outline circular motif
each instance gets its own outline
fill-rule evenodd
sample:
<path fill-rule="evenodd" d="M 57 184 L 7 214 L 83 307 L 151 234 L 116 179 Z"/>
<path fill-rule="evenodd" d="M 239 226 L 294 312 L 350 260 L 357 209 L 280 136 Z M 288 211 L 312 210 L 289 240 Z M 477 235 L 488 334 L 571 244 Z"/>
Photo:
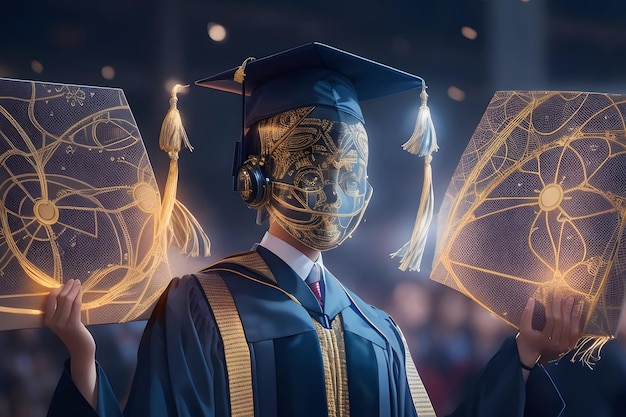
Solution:
<path fill-rule="evenodd" d="M 542 210 L 547 211 L 551 211 L 557 208 L 560 204 L 563 198 L 563 191 L 560 185 L 556 184 L 549 184 L 542 190 L 539 196 L 539 204 Z"/>
<path fill-rule="evenodd" d="M 58 221 L 59 217 L 59 213 L 58 209 L 54 203 L 48 200 L 41 199 L 36 201 L 34 207 L 33 206 L 34 215 L 39 222 L 46 225 L 53 225 Z"/>
<path fill-rule="evenodd" d="M 625 293 L 623 276 L 626 272 L 626 241 L 623 237 L 626 202 L 626 96 L 593 93 L 533 92 L 498 92 L 492 100 L 461 158 L 441 206 L 438 242 L 431 278 L 465 294 L 513 326 L 518 327 L 527 301 L 531 296 L 537 300 L 533 326 L 540 329 L 545 319 L 544 307 L 549 296 L 557 290 L 583 303 L 582 334 L 601 337 L 615 335 L 620 317 Z"/>
<path fill-rule="evenodd" d="M 0 329 L 39 326 L 41 319 L 41 307 L 48 292 L 71 278 L 80 280 L 83 288 L 83 320 L 86 324 L 109 323 L 136 319 L 146 312 L 170 277 L 167 265 L 166 241 L 157 233 L 165 233 L 160 225 L 160 200 L 155 177 L 137 127 L 121 90 L 2 79 L 0 86 L 0 127 L 0 278 L 0 314 L 12 314 L 16 317 L 0 322 Z"/>

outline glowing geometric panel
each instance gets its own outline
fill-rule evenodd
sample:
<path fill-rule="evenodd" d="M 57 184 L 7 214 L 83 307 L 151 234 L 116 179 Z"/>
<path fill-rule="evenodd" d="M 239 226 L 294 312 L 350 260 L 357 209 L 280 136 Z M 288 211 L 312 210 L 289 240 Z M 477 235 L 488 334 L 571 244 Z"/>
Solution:
<path fill-rule="evenodd" d="M 0 329 L 36 327 L 41 325 L 41 312 L 45 298 L 52 288 L 71 278 L 80 279 L 83 286 L 83 321 L 87 324 L 119 322 L 144 318 L 153 303 L 170 279 L 166 255 L 167 241 L 159 221 L 161 202 L 156 180 L 137 126 L 122 90 L 106 88 L 4 79 L 0 79 Z"/>
<path fill-rule="evenodd" d="M 540 301 L 534 319 L 539 327 L 545 320 L 544 308 L 546 296 L 558 288 L 584 301 L 582 334 L 590 336 L 615 336 L 623 305 L 626 264 L 626 243 L 622 238 L 626 217 L 626 95 L 571 92 L 497 92 L 491 101 L 458 164 L 441 207 L 437 246 L 431 279 L 449 286 L 467 295 L 513 326 L 518 328 L 526 300 L 532 296 Z"/>

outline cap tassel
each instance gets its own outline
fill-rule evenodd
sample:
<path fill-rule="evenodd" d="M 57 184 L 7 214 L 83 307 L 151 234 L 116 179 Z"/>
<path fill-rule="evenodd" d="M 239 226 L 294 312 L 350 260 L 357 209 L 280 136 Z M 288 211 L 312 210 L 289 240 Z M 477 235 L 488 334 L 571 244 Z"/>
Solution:
<path fill-rule="evenodd" d="M 586 336 L 579 340 L 575 347 L 575 351 L 570 360 L 572 363 L 579 361 L 590 369 L 601 359 L 601 351 L 606 342 L 614 338 L 611 336 Z"/>
<path fill-rule="evenodd" d="M 170 159 L 169 169 L 163 194 L 159 228 L 157 233 L 161 234 L 167 229 L 167 245 L 173 240 L 181 250 L 181 252 L 192 256 L 198 256 L 199 252 L 202 245 L 204 256 L 209 256 L 210 241 L 197 220 L 176 198 L 178 178 L 178 154 L 183 143 L 191 152 L 193 150 L 183 125 L 177 105 L 178 100 L 177 94 L 180 89 L 189 86 L 177 84 L 171 90 L 170 107 L 163 121 L 159 138 L 160 148 L 167 153 Z"/>
<path fill-rule="evenodd" d="M 402 248 L 390 255 L 392 258 L 397 256 L 401 258 L 399 269 L 403 271 L 409 270 L 414 271 L 419 271 L 426 244 L 429 228 L 432 221 L 434 210 L 434 195 L 431 164 L 432 158 L 432 153 L 438 151 L 436 134 L 429 109 L 427 105 L 428 94 L 424 85 L 420 94 L 421 102 L 417 117 L 416 124 L 413 134 L 402 146 L 406 151 L 424 158 L 424 177 L 420 202 L 411 238 Z"/>

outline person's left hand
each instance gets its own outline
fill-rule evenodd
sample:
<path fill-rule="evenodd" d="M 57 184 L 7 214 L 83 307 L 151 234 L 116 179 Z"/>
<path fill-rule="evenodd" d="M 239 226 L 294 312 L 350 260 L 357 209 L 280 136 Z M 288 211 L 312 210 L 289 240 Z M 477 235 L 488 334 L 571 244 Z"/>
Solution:
<path fill-rule="evenodd" d="M 557 291 L 548 297 L 545 308 L 546 323 L 543 329 L 537 330 L 532 328 L 532 320 L 535 302 L 533 298 L 529 299 L 521 318 L 520 331 L 517 338 L 517 343 L 520 359 L 525 366 L 532 367 L 539 360 L 543 363 L 559 358 L 574 348 L 580 337 L 580 322 L 582 310 L 582 300 L 575 304 L 573 296 L 564 297 L 561 292 Z"/>

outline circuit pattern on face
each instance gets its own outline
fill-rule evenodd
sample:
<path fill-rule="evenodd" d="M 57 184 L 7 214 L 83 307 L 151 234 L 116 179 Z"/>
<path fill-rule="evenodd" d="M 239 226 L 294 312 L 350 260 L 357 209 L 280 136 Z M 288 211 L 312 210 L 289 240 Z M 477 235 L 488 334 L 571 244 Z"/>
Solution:
<path fill-rule="evenodd" d="M 267 207 L 268 213 L 289 233 L 307 246 L 321 250 L 331 249 L 341 244 L 357 227 L 371 195 L 371 187 L 367 180 L 368 140 L 364 125 L 359 122 L 352 123 L 307 117 L 313 109 L 309 107 L 282 113 L 263 122 L 259 128 L 262 146 L 268 156 L 268 170 L 271 182 L 271 195 Z"/>

